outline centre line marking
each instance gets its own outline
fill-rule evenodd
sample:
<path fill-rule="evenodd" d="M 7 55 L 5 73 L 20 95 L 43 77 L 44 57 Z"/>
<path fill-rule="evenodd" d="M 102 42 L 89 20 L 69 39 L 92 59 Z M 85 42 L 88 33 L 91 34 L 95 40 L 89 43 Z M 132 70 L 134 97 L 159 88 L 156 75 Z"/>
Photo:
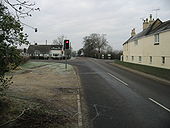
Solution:
<path fill-rule="evenodd" d="M 169 109 L 156 101 L 154 99 L 150 98 L 148 99 L 150 100 L 154 103 L 158 105 L 169 112 L 170 112 L 170 109 Z"/>
<path fill-rule="evenodd" d="M 115 76 L 109 73 L 107 74 L 109 75 L 117 80 L 127 86 L 128 84 L 121 80 Z"/>

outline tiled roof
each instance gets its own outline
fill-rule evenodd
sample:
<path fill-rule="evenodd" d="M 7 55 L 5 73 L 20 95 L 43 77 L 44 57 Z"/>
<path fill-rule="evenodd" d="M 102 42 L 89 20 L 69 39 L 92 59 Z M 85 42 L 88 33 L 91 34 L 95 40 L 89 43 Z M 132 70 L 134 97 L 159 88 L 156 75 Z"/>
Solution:
<path fill-rule="evenodd" d="M 145 29 L 141 32 L 136 35 L 129 38 L 123 45 L 129 42 L 130 41 L 131 41 L 141 38 L 141 37 L 154 34 L 159 33 L 161 32 L 169 29 L 170 31 L 170 20 L 169 20 L 165 22 L 161 22 L 158 18 L 155 22 L 146 29 Z M 155 25 L 158 20 L 160 23 L 161 24 L 157 26 Z"/>
<path fill-rule="evenodd" d="M 28 53 L 30 54 L 34 54 L 35 51 L 38 51 L 42 54 L 49 54 L 50 50 L 53 49 L 57 49 L 61 50 L 62 49 L 62 45 L 30 45 L 28 49 Z"/>
<path fill-rule="evenodd" d="M 149 34 L 159 33 L 166 30 L 170 29 L 170 20 L 169 20 L 165 22 L 164 22 L 155 29 L 150 32 Z"/>

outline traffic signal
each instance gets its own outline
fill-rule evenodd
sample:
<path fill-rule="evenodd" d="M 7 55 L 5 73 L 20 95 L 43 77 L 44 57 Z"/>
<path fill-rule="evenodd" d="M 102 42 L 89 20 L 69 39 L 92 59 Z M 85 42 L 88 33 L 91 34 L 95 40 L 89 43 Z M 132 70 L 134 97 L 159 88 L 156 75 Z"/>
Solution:
<path fill-rule="evenodd" d="M 36 33 L 38 31 L 36 27 L 35 30 Z"/>
<path fill-rule="evenodd" d="M 64 40 L 64 49 L 69 49 L 69 42 L 70 44 L 69 40 Z"/>

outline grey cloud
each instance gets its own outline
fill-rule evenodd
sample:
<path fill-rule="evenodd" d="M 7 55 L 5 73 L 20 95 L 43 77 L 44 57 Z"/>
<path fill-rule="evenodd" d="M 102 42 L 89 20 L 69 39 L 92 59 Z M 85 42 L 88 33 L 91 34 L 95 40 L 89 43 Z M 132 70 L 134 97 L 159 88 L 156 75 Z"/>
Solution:
<path fill-rule="evenodd" d="M 141 31 L 142 26 L 142 22 L 141 17 L 147 18 L 150 13 L 156 14 L 152 11 L 155 8 L 161 8 L 159 15 L 160 19 L 164 20 L 168 20 L 170 17 L 169 9 L 168 8 L 169 0 L 162 0 L 162 2 L 159 0 L 150 1 L 148 0 L 49 0 L 51 1 L 43 0 L 36 0 L 37 6 L 40 6 L 41 10 L 40 12 L 33 12 L 33 18 L 29 18 L 22 20 L 26 23 L 32 26 L 38 27 L 38 33 L 34 33 L 30 28 L 25 27 L 25 31 L 29 34 L 29 38 L 31 42 L 45 43 L 46 38 L 51 43 L 53 39 L 55 39 L 57 35 L 63 34 L 67 36 L 73 42 L 73 48 L 77 50 L 82 46 L 82 38 L 87 35 L 94 32 L 99 33 L 106 33 L 111 46 L 115 49 L 122 49 L 122 44 L 129 38 L 131 29 L 134 27 L 136 28 L 137 32 Z"/>

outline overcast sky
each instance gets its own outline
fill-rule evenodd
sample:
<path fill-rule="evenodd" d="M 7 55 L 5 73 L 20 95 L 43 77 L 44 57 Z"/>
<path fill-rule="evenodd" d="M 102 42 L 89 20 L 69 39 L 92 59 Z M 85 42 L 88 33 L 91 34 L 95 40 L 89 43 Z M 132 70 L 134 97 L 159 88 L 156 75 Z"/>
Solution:
<path fill-rule="evenodd" d="M 48 40 L 48 44 L 51 44 L 56 37 L 60 35 L 65 35 L 72 42 L 72 46 L 74 50 L 80 49 L 83 45 L 83 37 L 88 35 L 92 33 L 106 34 L 106 38 L 108 39 L 110 45 L 115 49 L 122 49 L 122 44 L 130 37 L 130 33 L 132 28 L 136 28 L 136 33 L 142 31 L 142 19 L 139 18 L 145 18 L 149 17 L 149 14 L 153 14 L 154 19 L 156 13 L 152 10 L 155 9 L 160 8 L 160 11 L 158 11 L 158 17 L 163 21 L 170 20 L 170 0 L 30 0 L 36 2 L 36 6 L 40 8 L 42 11 L 32 12 L 33 16 L 30 18 L 28 18 L 21 20 L 25 23 L 38 28 L 38 32 L 36 33 L 31 29 L 25 26 L 25 30 L 29 35 L 29 39 L 32 44 L 35 42 L 39 44 L 45 44 L 45 41 Z"/>

